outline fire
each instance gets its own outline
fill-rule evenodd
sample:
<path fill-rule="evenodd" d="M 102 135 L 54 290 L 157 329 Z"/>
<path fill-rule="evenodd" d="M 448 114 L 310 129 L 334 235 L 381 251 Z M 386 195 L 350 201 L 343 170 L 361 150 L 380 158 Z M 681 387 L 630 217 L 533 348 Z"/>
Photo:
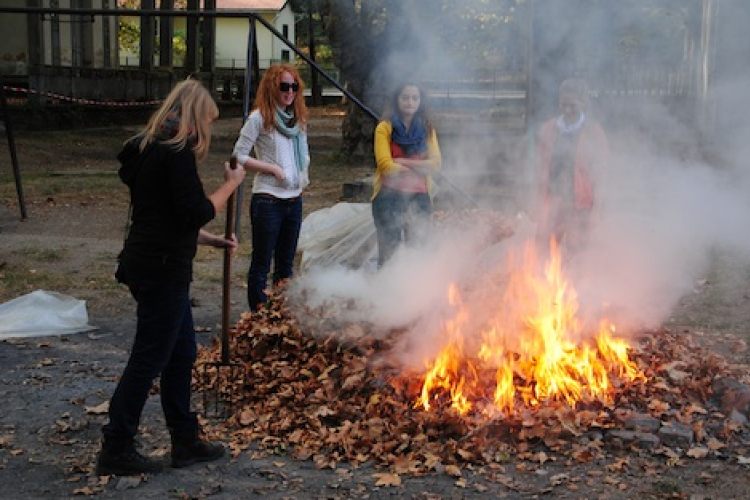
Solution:
<path fill-rule="evenodd" d="M 445 345 L 433 361 L 427 364 L 427 370 L 418 405 L 429 411 L 439 399 L 449 396 L 451 407 L 461 414 L 477 411 L 510 414 L 521 402 L 528 407 L 535 407 L 546 401 L 562 401 L 572 406 L 579 402 L 608 401 L 613 391 L 613 384 L 622 379 L 630 381 L 644 377 L 628 356 L 629 346 L 626 341 L 615 337 L 615 326 L 603 318 L 594 329 L 578 319 L 579 306 L 576 292 L 563 277 L 560 251 L 553 241 L 549 259 L 541 271 L 538 265 L 539 259 L 533 245 L 527 244 L 520 263 L 510 262 L 511 272 L 496 311 L 478 334 L 468 330 L 471 316 L 455 286 L 450 287 L 449 300 L 456 313 L 444 326 Z"/>

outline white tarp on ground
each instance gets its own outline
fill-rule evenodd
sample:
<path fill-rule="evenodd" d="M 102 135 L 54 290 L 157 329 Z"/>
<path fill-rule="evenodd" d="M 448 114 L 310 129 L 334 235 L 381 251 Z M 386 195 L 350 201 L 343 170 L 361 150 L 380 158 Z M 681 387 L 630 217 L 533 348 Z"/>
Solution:
<path fill-rule="evenodd" d="M 377 241 L 370 203 L 337 203 L 336 205 L 313 212 L 303 220 L 299 238 L 298 249 L 301 253 L 300 269 L 305 270 L 314 267 L 332 267 L 341 266 L 352 269 L 369 268 L 375 265 L 377 258 Z"/>
<path fill-rule="evenodd" d="M 4 303 L 0 305 L 0 340 L 8 338 L 44 336 L 86 332 L 96 328 L 88 324 L 88 316 L 85 301 L 55 292 L 38 290 Z"/>

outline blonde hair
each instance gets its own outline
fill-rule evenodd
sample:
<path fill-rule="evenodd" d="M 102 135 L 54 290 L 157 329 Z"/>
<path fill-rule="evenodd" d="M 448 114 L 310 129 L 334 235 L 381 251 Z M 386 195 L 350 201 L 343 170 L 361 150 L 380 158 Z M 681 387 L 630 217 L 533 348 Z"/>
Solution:
<path fill-rule="evenodd" d="M 141 137 L 139 147 L 142 152 L 149 144 L 163 135 L 165 131 L 169 131 L 169 137 L 162 143 L 176 146 L 179 150 L 189 145 L 198 160 L 205 158 L 209 149 L 211 137 L 211 124 L 219 115 L 218 107 L 208 91 L 200 81 L 188 79 L 177 84 L 165 99 L 159 109 L 153 113 L 139 137 Z"/>
<path fill-rule="evenodd" d="M 259 110 L 263 120 L 263 128 L 270 129 L 274 124 L 276 119 L 277 97 L 279 90 L 279 85 L 284 72 L 288 72 L 299 86 L 293 102 L 293 122 L 289 125 L 293 125 L 298 122 L 302 128 L 307 126 L 308 110 L 306 106 L 304 95 L 304 84 L 297 70 L 293 65 L 287 64 L 277 64 L 268 68 L 265 73 L 259 84 L 256 97 L 254 103 L 254 108 Z"/>

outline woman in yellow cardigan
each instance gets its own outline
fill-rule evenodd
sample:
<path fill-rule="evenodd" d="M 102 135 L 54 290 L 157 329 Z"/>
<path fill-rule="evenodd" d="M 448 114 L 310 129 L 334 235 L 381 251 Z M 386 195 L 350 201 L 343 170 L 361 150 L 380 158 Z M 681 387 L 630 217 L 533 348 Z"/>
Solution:
<path fill-rule="evenodd" d="M 436 131 L 426 112 L 421 87 L 411 83 L 399 85 L 394 93 L 385 114 L 375 130 L 374 145 L 376 168 L 372 202 L 372 212 L 377 234 L 378 250 L 378 268 L 382 267 L 401 244 L 420 241 L 429 226 L 432 212 L 431 191 L 431 174 L 441 166 L 441 156 Z"/>

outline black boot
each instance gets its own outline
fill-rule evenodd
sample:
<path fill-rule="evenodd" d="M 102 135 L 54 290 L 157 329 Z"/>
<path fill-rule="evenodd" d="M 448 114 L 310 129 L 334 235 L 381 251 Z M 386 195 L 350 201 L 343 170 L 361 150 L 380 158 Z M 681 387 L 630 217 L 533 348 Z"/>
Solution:
<path fill-rule="evenodd" d="M 198 462 L 204 462 L 216 460 L 224 456 L 225 450 L 222 444 L 203 441 L 200 436 L 198 431 L 180 435 L 173 433 L 171 437 L 172 447 L 172 468 L 180 468 L 188 466 Z"/>
<path fill-rule="evenodd" d="M 100 452 L 97 458 L 96 467 L 96 474 L 100 476 L 105 475 L 112 475 L 125 476 L 136 475 L 146 473 L 159 473 L 162 469 L 162 465 L 159 461 L 148 458 L 139 453 L 135 447 L 135 443 L 133 439 L 119 439 L 105 438 Z"/>

